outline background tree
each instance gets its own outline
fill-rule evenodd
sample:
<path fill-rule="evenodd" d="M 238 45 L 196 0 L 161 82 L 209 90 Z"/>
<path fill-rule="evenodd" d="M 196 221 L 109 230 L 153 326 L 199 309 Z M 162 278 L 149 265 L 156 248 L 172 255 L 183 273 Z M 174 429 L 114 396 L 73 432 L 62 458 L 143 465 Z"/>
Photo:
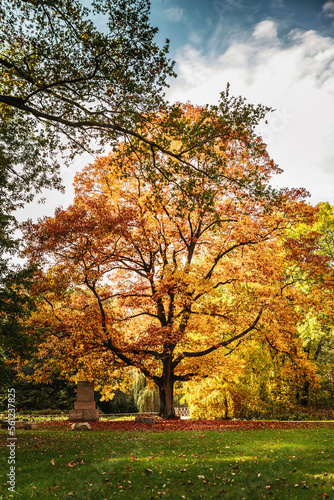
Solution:
<path fill-rule="evenodd" d="M 291 287 L 290 275 L 286 272 L 284 244 L 292 249 L 289 258 L 297 260 L 308 251 L 305 246 L 293 244 L 291 237 L 281 240 L 290 225 L 313 217 L 313 208 L 298 200 L 305 194 L 301 190 L 276 192 L 268 184 L 271 175 L 278 171 L 259 140 L 251 134 L 259 110 L 250 107 L 244 108 L 244 127 L 239 126 L 229 136 L 222 127 L 224 115 L 212 110 L 180 105 L 176 111 L 153 118 L 158 140 L 186 152 L 183 164 L 141 142 L 121 145 L 115 153 L 96 161 L 77 176 L 75 183 L 76 195 L 74 203 L 66 210 L 58 209 L 54 218 L 45 218 L 36 225 L 28 223 L 25 228 L 29 254 L 33 261 L 43 263 L 44 272 L 36 282 L 36 291 L 45 303 L 36 317 L 36 324 L 51 325 L 40 356 L 53 354 L 51 363 L 62 364 L 64 371 L 83 369 L 88 376 L 94 376 L 100 366 L 121 369 L 125 366 L 138 368 L 159 387 L 160 414 L 166 418 L 174 416 L 173 398 L 174 384 L 213 370 L 251 334 L 256 334 L 260 340 L 265 334 L 277 350 L 287 349 L 293 356 L 302 356 L 295 329 L 296 319 L 295 302 L 303 300 L 303 294 Z M 205 146 L 194 146 L 193 135 L 203 126 L 211 132 Z"/>
<path fill-rule="evenodd" d="M 1 50 L 0 63 L 2 70 L 0 97 L 3 109 L 15 109 L 20 118 L 28 117 L 27 130 L 38 135 L 42 127 L 46 143 L 55 145 L 71 157 L 77 152 L 88 150 L 96 142 L 110 144 L 121 135 L 134 134 L 134 130 L 144 113 L 158 109 L 162 104 L 163 89 L 166 85 L 166 78 L 174 75 L 171 62 L 166 58 L 168 43 L 161 49 L 153 42 L 157 30 L 149 25 L 150 2 L 146 0 L 100 0 L 92 2 L 93 10 L 85 9 L 79 0 L 63 1 L 3 0 L 0 11 L 2 19 L 0 35 Z M 99 31 L 94 24 L 94 14 L 100 16 L 105 23 L 105 31 Z"/>
<path fill-rule="evenodd" d="M 13 385 L 15 389 L 16 409 L 17 412 L 24 412 L 30 414 L 35 412 L 47 414 L 61 413 L 61 411 L 68 410 L 73 407 L 73 403 L 76 399 L 75 394 L 76 389 L 75 384 L 60 380 L 55 379 L 50 383 L 46 384 L 33 382 L 29 377 L 27 372 L 24 379 L 19 381 L 17 379 Z M 6 388 L 0 392 L 0 410 L 5 413 L 8 409 L 8 393 Z"/>
<path fill-rule="evenodd" d="M 2 119 L 0 125 L 0 293 L 8 298 L 0 303 L 0 312 L 6 325 L 12 313 L 11 329 L 0 333 L 1 353 L 8 352 L 8 334 L 15 335 L 13 330 L 18 314 L 18 300 L 9 300 L 8 289 L 12 290 L 13 270 L 11 263 L 19 244 L 15 211 L 29 201 L 44 188 L 61 188 L 60 166 L 69 162 L 75 154 L 96 149 L 105 141 L 109 145 L 121 135 L 133 133 L 134 127 L 146 112 L 158 109 L 163 103 L 163 89 L 166 85 L 166 78 L 173 75 L 173 64 L 167 59 L 168 43 L 161 49 L 153 42 L 157 30 L 149 25 L 149 2 L 144 0 L 131 2 L 98 0 L 93 7 L 94 13 L 105 19 L 106 29 L 100 33 L 91 19 L 92 13 L 78 1 L 2 0 L 0 7 L 0 64 L 1 68 L 0 87 L 0 111 Z M 22 331 L 22 319 L 29 310 L 24 306 L 20 313 Z M 18 271 L 17 282 L 22 281 L 22 271 Z M 29 271 L 25 275 L 26 284 Z"/>
<path fill-rule="evenodd" d="M 260 342 L 254 337 L 247 340 L 223 362 L 218 366 L 214 373 L 205 378 L 195 378 L 185 384 L 184 390 L 186 399 L 190 408 L 190 413 L 193 418 L 211 418 L 215 419 L 238 418 L 244 419 L 259 418 L 265 419 L 272 418 L 290 418 L 294 415 L 305 413 L 305 408 L 301 407 L 299 395 L 306 382 L 313 393 L 317 393 L 320 387 L 316 369 L 303 355 L 295 356 L 291 349 L 281 350 L 271 346 L 264 335 Z M 298 351 L 302 351 L 301 344 Z"/>
<path fill-rule="evenodd" d="M 332 407 L 334 400 L 333 368 L 334 348 L 333 290 L 334 280 L 333 270 L 334 260 L 334 218 L 333 207 L 328 203 L 321 203 L 317 205 L 318 211 L 317 218 L 312 225 L 301 224 L 298 229 L 299 234 L 305 237 L 316 232 L 318 236 L 315 252 L 326 259 L 326 265 L 321 276 L 317 280 L 309 281 L 305 287 L 305 291 L 310 294 L 317 295 L 318 299 L 316 304 L 309 308 L 303 321 L 299 324 L 298 329 L 303 346 L 308 358 L 316 364 L 321 383 L 321 391 L 313 391 L 310 385 L 306 380 L 299 392 L 299 398 L 303 406 L 323 406 Z"/>
<path fill-rule="evenodd" d="M 2 117 L 0 128 L 0 318 L 0 348 L 1 382 L 8 383 L 5 367 L 5 359 L 9 359 L 13 353 L 17 356 L 19 345 L 22 353 L 27 353 L 30 344 L 27 337 L 22 337 L 24 326 L 24 321 L 33 305 L 28 296 L 29 288 L 29 279 L 34 271 L 27 269 L 22 269 L 13 263 L 19 248 L 18 225 L 15 212 L 27 203 L 44 188 L 60 188 L 59 167 L 52 149 L 52 143 L 47 146 L 41 130 L 35 134 L 30 130 L 31 120 L 0 104 L 0 110 Z"/>
<path fill-rule="evenodd" d="M 142 372 L 135 370 L 134 373 L 133 394 L 135 402 L 139 412 L 143 413 L 148 412 L 158 412 L 160 408 L 159 393 L 156 386 L 151 381 L 146 379 Z"/>
<path fill-rule="evenodd" d="M 28 332 L 26 326 L 26 322 L 34 308 L 35 310 L 34 302 L 29 293 L 31 285 L 31 280 L 34 272 L 34 268 L 17 271 L 8 271 L 6 277 L 1 280 L 0 289 L 0 387 L 13 383 L 16 375 L 14 370 L 9 366 L 8 361 L 16 359 L 18 355 L 25 360 L 38 340 L 38 335 L 35 336 Z"/>

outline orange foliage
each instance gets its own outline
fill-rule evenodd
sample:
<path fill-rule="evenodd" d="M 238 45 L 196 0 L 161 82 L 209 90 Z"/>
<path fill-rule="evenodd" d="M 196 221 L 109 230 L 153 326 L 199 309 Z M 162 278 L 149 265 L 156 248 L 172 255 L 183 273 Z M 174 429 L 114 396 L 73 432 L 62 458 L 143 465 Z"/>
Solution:
<path fill-rule="evenodd" d="M 278 350 L 287 351 L 297 358 L 303 357 L 295 331 L 298 314 L 296 306 L 310 299 L 294 284 L 298 279 L 295 268 L 312 269 L 322 264 L 312 252 L 309 241 L 294 240 L 291 228 L 298 223 L 312 221 L 315 210 L 303 201 L 304 190 L 275 192 L 268 184 L 271 176 L 279 171 L 268 155 L 261 141 L 245 132 L 236 136 L 221 134 L 221 119 L 206 109 L 180 105 L 177 116 L 152 117 L 151 131 L 156 141 L 174 149 L 182 160 L 177 160 L 139 142 L 123 143 L 113 154 L 96 160 L 75 177 L 75 202 L 66 210 L 58 209 L 53 218 L 43 218 L 38 224 L 26 223 L 25 228 L 28 256 L 44 268 L 35 282 L 36 292 L 41 298 L 41 307 L 34 319 L 36 325 L 46 325 L 45 345 L 41 347 L 41 356 L 68 373 L 80 372 L 88 377 L 110 377 L 112 370 L 126 366 L 138 368 L 158 385 L 165 416 L 173 415 L 173 383 L 212 372 L 215 362 L 222 363 L 226 355 L 251 336 L 262 342 L 269 342 Z M 198 147 L 195 131 L 205 126 L 210 132 L 208 142 Z"/>

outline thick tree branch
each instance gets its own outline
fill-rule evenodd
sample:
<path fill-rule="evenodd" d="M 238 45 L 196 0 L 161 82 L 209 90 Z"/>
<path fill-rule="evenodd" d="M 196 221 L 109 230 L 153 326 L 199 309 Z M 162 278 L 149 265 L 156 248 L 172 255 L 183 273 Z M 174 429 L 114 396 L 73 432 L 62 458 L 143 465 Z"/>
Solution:
<path fill-rule="evenodd" d="M 29 113 L 38 118 L 52 122 L 59 123 L 73 129 L 82 129 L 86 128 L 95 129 L 100 129 L 120 134 L 126 136 L 131 136 L 152 147 L 157 149 L 168 156 L 172 157 L 177 160 L 192 167 L 192 165 L 183 159 L 180 154 L 177 154 L 164 148 L 155 142 L 140 134 L 130 129 L 128 129 L 114 123 L 99 122 L 99 121 L 84 119 L 77 121 L 66 120 L 60 116 L 53 115 L 53 114 L 44 112 L 26 104 L 24 98 L 10 96 L 0 95 L 0 102 Z"/>
<path fill-rule="evenodd" d="M 213 264 L 212 266 L 206 275 L 204 279 L 209 280 L 212 276 L 214 270 L 222 258 L 234 250 L 241 247 L 251 245 L 255 245 L 259 243 L 259 241 L 255 241 L 249 240 L 247 241 L 238 243 L 223 251 L 219 253 L 215 259 Z"/>
<path fill-rule="evenodd" d="M 239 334 L 227 340 L 217 344 L 205 350 L 196 352 L 184 352 L 176 359 L 180 361 L 187 356 L 188 358 L 192 357 L 201 357 L 211 353 L 220 348 L 225 347 L 234 342 L 244 337 L 253 330 L 254 330 L 262 315 L 263 310 L 261 309 L 253 323 L 246 329 Z"/>

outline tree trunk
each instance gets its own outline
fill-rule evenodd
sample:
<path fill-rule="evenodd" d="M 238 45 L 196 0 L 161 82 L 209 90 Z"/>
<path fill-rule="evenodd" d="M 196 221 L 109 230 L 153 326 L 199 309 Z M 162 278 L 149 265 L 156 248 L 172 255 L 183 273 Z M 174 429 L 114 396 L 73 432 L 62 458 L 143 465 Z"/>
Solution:
<path fill-rule="evenodd" d="M 173 398 L 174 392 L 174 376 L 172 364 L 172 355 L 163 360 L 163 373 L 160 378 L 158 386 L 159 386 L 160 406 L 159 416 L 165 419 L 170 419 L 177 418 L 175 415 L 174 402 Z"/>
<path fill-rule="evenodd" d="M 224 411 L 225 417 L 224 415 L 225 420 L 229 419 L 229 415 L 228 412 L 229 412 L 227 396 L 226 390 L 225 389 L 224 400 Z"/>
<path fill-rule="evenodd" d="M 310 383 L 309 381 L 305 381 L 302 388 L 301 393 L 300 395 L 299 393 L 299 400 L 302 407 L 307 407 L 309 402 L 309 393 Z"/>

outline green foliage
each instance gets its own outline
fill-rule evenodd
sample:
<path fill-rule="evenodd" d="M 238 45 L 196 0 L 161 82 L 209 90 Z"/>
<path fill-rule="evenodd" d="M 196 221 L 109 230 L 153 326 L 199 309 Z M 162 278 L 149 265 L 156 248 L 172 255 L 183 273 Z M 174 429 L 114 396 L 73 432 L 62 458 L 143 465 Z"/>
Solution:
<path fill-rule="evenodd" d="M 0 282 L 0 381 L 0 386 L 8 385 L 14 381 L 15 374 L 7 362 L 19 356 L 23 359 L 28 357 L 33 347 L 38 339 L 38 335 L 31 335 L 26 326 L 25 322 L 27 318 L 35 308 L 34 302 L 29 295 L 29 290 L 31 286 L 31 278 L 35 268 L 16 271 L 7 271 L 7 276 L 2 278 Z"/>
<path fill-rule="evenodd" d="M 328 257 L 329 259 L 329 265 L 332 269 L 334 266 L 334 208 L 328 203 L 321 203 L 318 205 L 319 211 L 319 215 L 317 223 L 315 225 L 314 229 L 319 231 L 322 235 L 320 241 L 320 246 L 319 253 Z"/>
<path fill-rule="evenodd" d="M 304 362 L 300 364 L 288 353 L 278 351 L 267 343 L 248 341 L 239 351 L 230 355 L 228 361 L 216 368 L 214 376 L 210 376 L 202 380 L 197 380 L 187 383 L 185 388 L 186 398 L 189 404 L 191 417 L 202 419 L 221 419 L 236 418 L 247 419 L 276 418 L 280 419 L 282 415 L 292 415 L 302 411 L 300 398 L 305 384 L 307 384 L 310 391 L 315 394 L 319 388 L 313 372 L 305 368 Z"/>
<path fill-rule="evenodd" d="M 334 327 L 333 304 L 333 277 L 334 255 L 334 208 L 328 203 L 321 203 L 317 205 L 318 213 L 316 220 L 312 225 L 301 224 L 298 230 L 301 235 L 318 234 L 317 245 L 314 250 L 319 257 L 325 259 L 327 271 L 318 279 L 318 283 L 309 283 L 304 285 L 309 294 L 317 296 L 317 303 L 307 311 L 303 321 L 298 324 L 298 331 L 304 350 L 308 357 L 316 366 L 320 384 L 318 390 L 313 390 L 305 384 L 301 396 L 304 401 L 304 406 L 330 408 L 334 405 L 334 374 L 333 370 L 334 356 Z"/>
<path fill-rule="evenodd" d="M 36 125 L 31 117 L 27 116 L 21 111 L 16 111 L 0 104 L 1 120 L 0 125 L 0 287 L 10 270 L 10 259 L 17 251 L 19 247 L 19 241 L 15 234 L 18 225 L 15 215 L 15 210 L 22 208 L 26 203 L 32 201 L 35 195 L 39 193 L 42 188 L 53 188 L 62 189 L 59 174 L 60 167 L 54 142 L 46 140 L 44 132 L 38 126 L 35 130 Z M 5 81 L 0 79 L 0 92 Z"/>
<path fill-rule="evenodd" d="M 134 399 L 133 394 L 124 392 L 118 389 L 115 389 L 113 399 L 108 401 L 102 400 L 99 393 L 97 393 L 97 405 L 100 410 L 105 414 L 124 413 L 132 413 L 137 412 L 137 408 Z"/>
<path fill-rule="evenodd" d="M 62 381 L 54 380 L 52 384 L 37 384 L 25 381 L 20 382 L 13 385 L 15 389 L 15 404 L 17 412 L 24 411 L 30 412 L 35 411 L 40 412 L 43 410 L 68 410 L 73 408 L 73 403 L 76 399 L 75 394 L 75 385 Z M 0 392 L 0 411 L 7 411 L 7 389 Z"/>
<path fill-rule="evenodd" d="M 0 35 L 2 78 L 0 86 L 0 101 L 6 110 L 14 108 L 30 119 L 29 128 L 37 135 L 42 125 L 47 148 L 52 144 L 56 146 L 55 151 L 65 151 L 70 159 L 75 153 L 94 148 L 92 140 L 109 143 L 122 135 L 129 133 L 147 111 L 155 111 L 162 103 L 163 89 L 166 85 L 166 78 L 174 75 L 173 64 L 166 57 L 169 42 L 161 49 L 153 41 L 158 28 L 152 28 L 149 23 L 150 5 L 149 0 L 99 0 L 93 3 L 93 12 L 106 27 L 100 32 L 94 24 L 91 10 L 83 7 L 79 0 L 41 2 L 30 0 L 3 0 L 0 11 L 2 19 Z"/>
<path fill-rule="evenodd" d="M 25 321 L 35 307 L 29 295 L 34 267 L 22 269 L 11 264 L 11 259 L 19 249 L 19 241 L 15 233 L 18 228 L 15 211 L 31 200 L 44 187 L 60 187 L 58 172 L 59 166 L 52 151 L 53 147 L 51 142 L 47 148 L 42 132 L 38 130 L 35 135 L 31 128 L 32 124 L 30 117 L 23 117 L 21 112 L 14 113 L 0 105 L 0 111 L 2 115 L 0 126 L 0 381 L 0 385 L 12 383 L 15 375 L 5 362 L 18 355 L 26 357 L 35 340 L 32 336 L 28 336 L 25 325 Z"/>

